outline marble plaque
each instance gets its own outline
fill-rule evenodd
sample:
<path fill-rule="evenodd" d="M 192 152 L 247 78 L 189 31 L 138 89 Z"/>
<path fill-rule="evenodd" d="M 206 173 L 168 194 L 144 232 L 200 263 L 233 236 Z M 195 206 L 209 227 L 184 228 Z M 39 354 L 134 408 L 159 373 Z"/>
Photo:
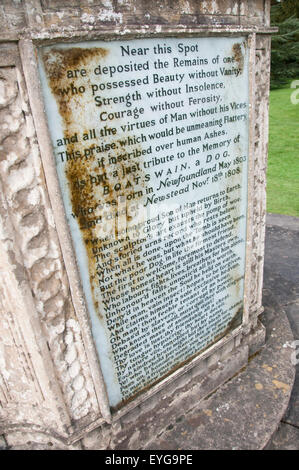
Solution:
<path fill-rule="evenodd" d="M 93 334 L 112 409 L 121 406 L 196 356 L 242 322 L 244 286 L 247 208 L 249 87 L 248 82 L 248 46 L 246 37 L 210 37 L 206 38 L 164 38 L 55 44 L 38 50 L 41 82 L 59 181 L 92 326 Z"/>

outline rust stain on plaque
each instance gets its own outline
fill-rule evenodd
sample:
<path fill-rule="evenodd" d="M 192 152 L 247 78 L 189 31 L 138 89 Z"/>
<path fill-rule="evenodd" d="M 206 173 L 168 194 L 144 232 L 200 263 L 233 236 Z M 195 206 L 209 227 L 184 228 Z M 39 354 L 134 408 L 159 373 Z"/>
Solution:
<path fill-rule="evenodd" d="M 57 85 L 61 85 L 60 80 L 64 80 L 66 71 L 74 67 L 85 65 L 93 58 L 104 57 L 108 55 L 108 50 L 103 48 L 88 48 L 90 49 L 74 47 L 66 49 L 53 48 L 48 52 L 44 52 L 43 56 L 48 77 L 51 82 L 51 87 Z"/>
<path fill-rule="evenodd" d="M 118 289 L 109 273 L 116 271 L 125 272 L 131 267 L 131 278 L 134 288 L 138 288 L 138 273 L 142 267 L 142 261 L 135 259 L 135 253 L 127 236 L 120 232 L 118 222 L 122 219 L 126 226 L 132 222 L 132 212 L 128 211 L 127 202 L 143 203 L 145 184 L 141 157 L 122 158 L 128 147 L 121 147 L 118 134 L 113 132 L 113 127 L 106 126 L 105 135 L 100 135 L 100 126 L 95 126 L 96 137 L 83 140 L 83 135 L 88 136 L 93 129 L 89 129 L 85 106 L 96 110 L 90 90 L 91 71 L 87 76 L 71 79 L 67 77 L 67 71 L 84 67 L 91 70 L 103 59 L 107 57 L 109 51 L 103 48 L 92 48 L 86 49 L 75 47 L 76 48 L 60 49 L 54 48 L 43 54 L 43 58 L 50 87 L 55 98 L 62 121 L 65 143 L 61 148 L 64 152 L 63 157 L 64 170 L 68 185 L 73 216 L 77 221 L 86 250 L 88 261 L 89 275 L 94 305 L 99 319 L 106 328 L 106 320 L 103 312 L 108 311 L 110 299 Z M 183 361 L 178 361 L 163 375 L 136 387 L 129 398 L 122 401 L 116 409 L 127 403 L 189 362 L 240 324 L 241 311 L 239 311 L 224 330 L 207 346 Z M 244 66 L 244 58 L 242 54 L 241 45 L 237 43 L 231 49 L 242 73 Z M 113 332 L 116 338 L 121 337 L 122 314 L 118 313 Z M 97 152 L 96 148 L 102 145 L 108 146 L 110 150 Z M 232 286 L 239 297 L 239 282 Z M 81 86 L 86 88 L 84 92 L 71 92 Z M 229 182 L 235 180 L 235 184 L 241 180 L 236 174 Z M 234 232 L 238 234 L 239 223 L 235 221 Z M 121 140 L 131 137 L 134 141 L 134 136 L 122 134 Z M 223 186 L 227 194 L 228 180 Z M 143 150 L 140 145 L 134 145 L 135 149 Z M 101 300 L 98 295 L 99 289 L 103 295 Z M 115 381 L 119 382 L 115 372 L 114 372 Z M 162 276 L 158 281 L 163 284 Z M 168 364 L 166 360 L 165 370 Z"/>
<path fill-rule="evenodd" d="M 128 147 L 120 145 L 118 133 L 107 121 L 103 124 L 98 118 L 98 125 L 89 129 L 87 113 L 91 111 L 97 112 L 90 89 L 92 71 L 99 61 L 107 56 L 109 51 L 102 48 L 85 49 L 76 47 L 65 49 L 54 48 L 42 54 L 49 84 L 56 101 L 62 121 L 64 135 L 61 158 L 68 184 L 73 217 L 77 219 L 88 260 L 90 282 L 95 309 L 99 319 L 106 328 L 105 318 L 102 312 L 108 308 L 110 299 L 117 288 L 114 284 L 113 272 L 117 270 L 123 273 L 130 266 L 130 279 L 134 287 L 138 286 L 137 277 L 143 263 L 135 260 L 136 255 L 127 233 L 120 232 L 120 228 L 126 228 L 133 219 L 134 211 L 131 201 L 135 204 L 142 203 L 145 185 L 141 162 L 142 154 L 125 156 Z M 67 71 L 80 70 L 83 66 L 87 72 L 84 76 L 73 79 L 68 78 Z M 121 319 L 115 322 L 114 335 L 118 338 Z M 130 147 L 140 151 L 142 147 L 138 144 Z M 122 133 L 121 139 L 125 140 L 129 136 Z M 98 298 L 101 290 L 102 298 Z M 129 135 L 134 141 L 134 136 Z"/>
<path fill-rule="evenodd" d="M 242 73 L 244 68 L 244 57 L 242 52 L 242 48 L 240 43 L 235 43 L 232 48 L 233 56 L 235 60 L 238 64 L 240 71 L 240 73 Z"/>

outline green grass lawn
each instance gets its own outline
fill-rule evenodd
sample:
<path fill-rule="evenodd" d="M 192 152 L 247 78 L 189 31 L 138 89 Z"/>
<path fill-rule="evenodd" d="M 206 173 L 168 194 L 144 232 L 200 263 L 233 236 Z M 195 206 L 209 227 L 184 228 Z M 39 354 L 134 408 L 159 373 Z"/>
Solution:
<path fill-rule="evenodd" d="M 299 217 L 299 103 L 295 105 L 291 103 L 290 97 L 294 89 L 289 87 L 270 91 L 270 111 L 269 134 L 269 149 L 267 179 L 267 211 L 273 213 L 277 213 Z"/>

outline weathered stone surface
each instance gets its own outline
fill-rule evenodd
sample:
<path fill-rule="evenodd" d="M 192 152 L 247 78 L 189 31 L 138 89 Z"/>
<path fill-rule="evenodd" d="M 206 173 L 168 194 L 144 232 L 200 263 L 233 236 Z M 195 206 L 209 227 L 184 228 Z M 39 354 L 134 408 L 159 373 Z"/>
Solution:
<path fill-rule="evenodd" d="M 6 442 L 3 436 L 0 436 L 0 450 L 5 450 L 7 446 L 6 447 Z"/>
<path fill-rule="evenodd" d="M 299 428 L 293 426 L 285 423 L 281 423 L 278 430 L 276 434 L 269 445 L 267 446 L 265 450 L 299 450 Z"/>
<path fill-rule="evenodd" d="M 22 75 L 17 67 L 1 68 L 1 98 L 2 106 L 0 112 L 1 138 L 2 148 L 1 152 L 0 173 L 2 184 L 2 197 L 6 199 L 2 204 L 4 225 L 6 232 L 2 232 L 3 247 L 6 251 L 8 257 L 7 262 L 12 264 L 14 280 L 8 278 L 8 269 L 6 269 L 2 286 L 6 286 L 1 299 L 7 299 L 3 310 L 8 312 L 12 288 L 12 282 L 17 282 L 19 289 L 25 290 L 29 283 L 32 294 L 30 301 L 34 304 L 46 336 L 42 340 L 51 353 L 64 395 L 74 419 L 77 420 L 88 414 L 92 406 L 97 407 L 92 386 L 88 385 L 88 369 L 81 369 L 85 354 L 79 327 L 71 302 L 68 284 L 57 237 L 53 223 L 53 216 L 44 184 L 43 175 L 30 109 Z M 22 401 L 30 401 L 34 394 L 25 388 L 25 383 L 19 386 L 10 379 L 8 387 L 12 389 L 14 395 L 18 389 L 23 395 Z M 6 346 L 4 359 L 18 382 L 17 366 L 13 362 Z M 15 349 L 16 360 L 21 362 L 27 378 L 31 373 L 21 358 L 22 340 L 20 338 L 20 353 Z M 11 332 L 17 331 L 14 325 L 15 320 L 10 313 Z M 81 389 L 72 386 L 81 375 Z M 16 402 L 20 400 L 13 395 Z"/>
<path fill-rule="evenodd" d="M 296 370 L 296 376 L 288 408 L 284 417 L 283 420 L 286 423 L 296 427 L 299 428 L 299 366 L 297 363 Z M 298 357 L 298 343 L 297 344 L 297 359 Z M 298 341 L 298 337 L 297 340 Z"/>
<path fill-rule="evenodd" d="M 266 197 L 266 176 L 267 154 L 267 140 L 268 114 L 268 97 L 270 62 L 270 39 L 266 37 L 257 36 L 256 45 L 255 80 L 255 116 L 256 122 L 254 130 L 254 175 L 253 208 L 252 252 L 251 287 L 251 293 L 250 295 L 252 312 L 256 312 L 262 305 L 263 266 L 263 250 L 265 235 Z"/>
<path fill-rule="evenodd" d="M 298 291 L 297 287 L 298 283 L 298 265 L 299 259 L 298 250 L 299 218 L 276 214 L 267 214 L 267 226 L 265 250 L 265 276 L 264 281 L 265 287 L 264 291 L 265 293 L 263 301 L 265 305 L 274 305 L 275 309 L 283 308 L 287 316 L 290 323 L 295 341 L 299 341 L 299 310 Z M 299 426 L 299 363 L 296 366 L 296 376 L 289 404 L 285 414 L 282 420 L 281 427 L 270 442 L 266 449 L 287 449 L 293 438 L 298 439 L 296 430 Z M 294 364 L 298 358 L 298 343 L 294 342 L 294 347 L 292 360 Z M 297 444 L 293 443 L 292 446 Z"/>
<path fill-rule="evenodd" d="M 66 441 L 63 441 L 58 438 L 53 431 L 48 433 L 38 432 L 35 432 L 31 427 L 31 431 L 24 430 L 9 432 L 6 437 L 7 444 L 7 448 L 13 450 L 81 450 L 82 448 L 81 444 L 77 443 L 73 445 L 68 444 Z"/>
<path fill-rule="evenodd" d="M 66 35 L 75 35 L 79 30 L 83 34 L 89 34 L 94 29 L 103 25 L 107 30 L 113 28 L 115 32 L 125 30 L 127 26 L 135 27 L 140 25 L 145 31 L 149 27 L 158 25 L 161 27 L 178 26 L 182 28 L 216 25 L 227 26 L 262 27 L 269 26 L 269 9 L 270 1 L 256 0 L 253 5 L 251 1 L 239 0 L 231 0 L 208 2 L 198 2 L 191 0 L 185 0 L 175 3 L 168 1 L 162 3 L 130 0 L 116 2 L 104 1 L 75 0 L 62 2 L 51 0 L 26 0 L 22 3 L 11 0 L 6 0 L 0 11 L 0 25 L 3 25 L 6 37 L 16 37 L 20 34 L 25 35 L 29 26 L 31 33 L 44 37 L 58 32 L 62 27 Z"/>

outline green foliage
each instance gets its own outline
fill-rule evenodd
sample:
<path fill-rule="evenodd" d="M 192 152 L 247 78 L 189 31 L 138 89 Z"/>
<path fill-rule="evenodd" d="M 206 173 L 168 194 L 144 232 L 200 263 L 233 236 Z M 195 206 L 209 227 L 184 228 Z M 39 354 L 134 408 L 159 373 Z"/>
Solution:
<path fill-rule="evenodd" d="M 271 22 L 274 23 L 280 23 L 293 16 L 294 17 L 298 18 L 299 16 L 299 0 L 282 0 L 280 1 L 276 0 L 272 0 L 271 5 Z"/>
<path fill-rule="evenodd" d="M 280 2 L 273 2 L 271 9 L 271 20 L 272 26 L 276 26 L 279 28 L 279 32 L 273 35 L 272 40 L 271 67 L 271 89 L 279 88 L 285 85 L 291 80 L 299 77 L 299 0 L 285 0 Z"/>
<path fill-rule="evenodd" d="M 299 173 L 298 156 L 299 136 L 298 132 L 299 124 L 299 104 L 296 105 L 291 103 L 291 96 L 295 89 L 289 88 L 283 88 L 271 91 L 270 95 L 269 134 L 269 150 L 267 176 L 267 212 L 284 214 L 299 217 Z"/>

